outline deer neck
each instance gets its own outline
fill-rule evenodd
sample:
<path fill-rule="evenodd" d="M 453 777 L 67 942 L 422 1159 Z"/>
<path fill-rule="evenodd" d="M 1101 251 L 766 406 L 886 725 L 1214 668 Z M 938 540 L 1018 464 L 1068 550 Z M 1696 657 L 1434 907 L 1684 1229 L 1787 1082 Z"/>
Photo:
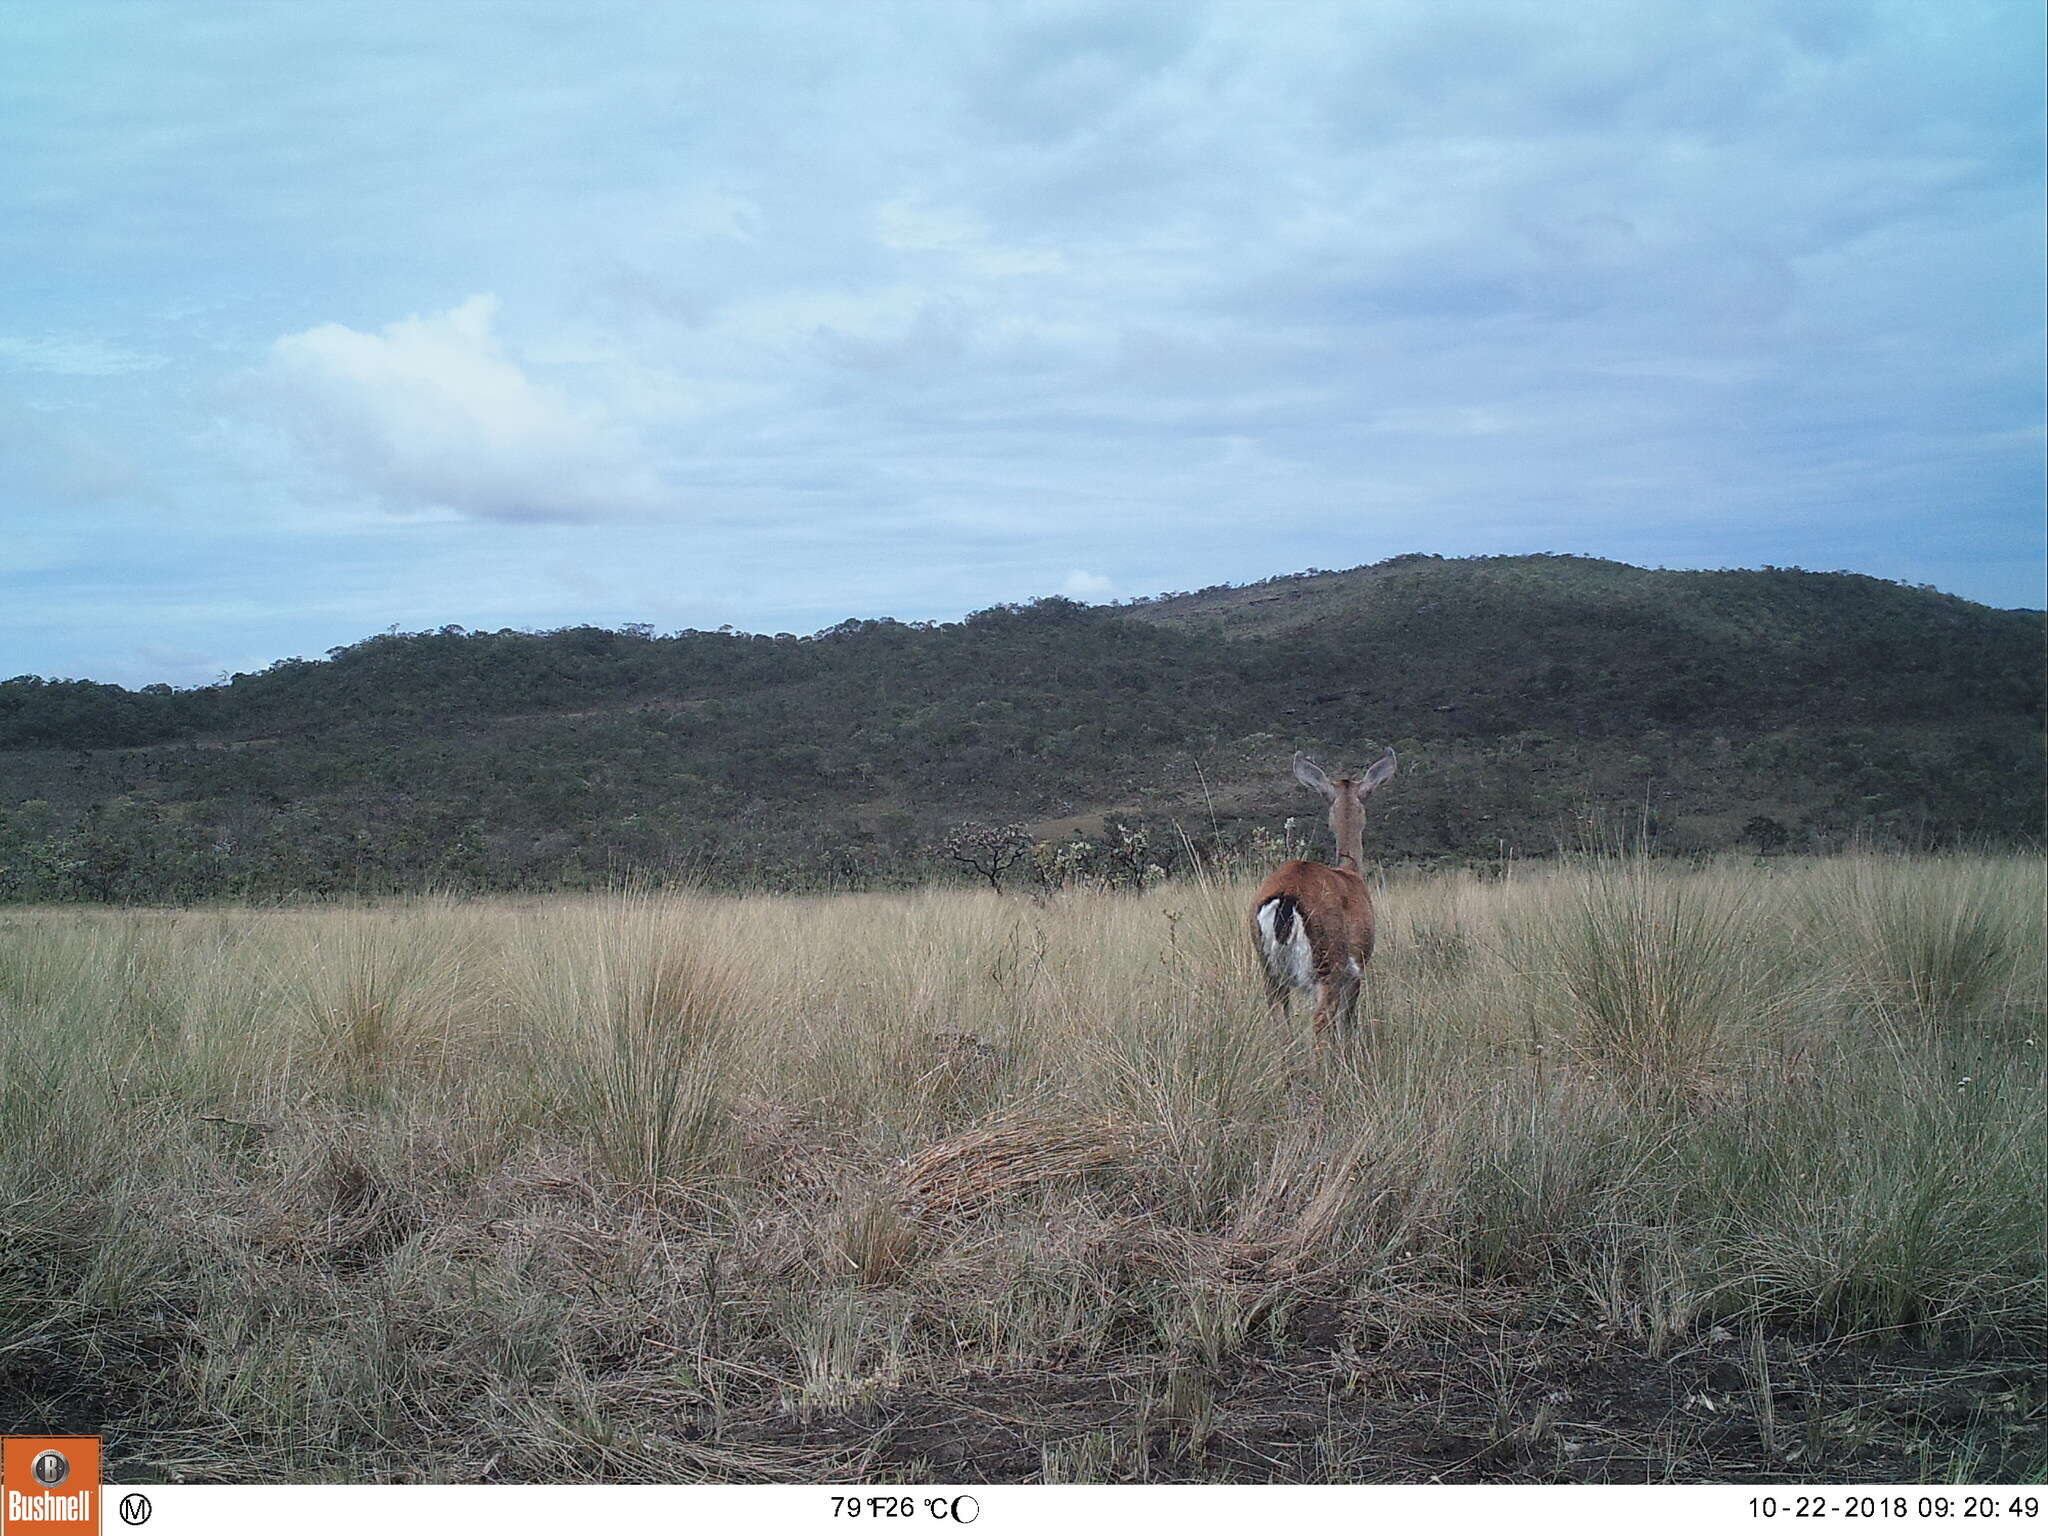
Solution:
<path fill-rule="evenodd" d="M 1362 810 L 1349 795 L 1343 795 L 1331 806 L 1330 823 L 1336 850 L 1335 867 L 1363 876 L 1362 840 L 1363 820 Z"/>

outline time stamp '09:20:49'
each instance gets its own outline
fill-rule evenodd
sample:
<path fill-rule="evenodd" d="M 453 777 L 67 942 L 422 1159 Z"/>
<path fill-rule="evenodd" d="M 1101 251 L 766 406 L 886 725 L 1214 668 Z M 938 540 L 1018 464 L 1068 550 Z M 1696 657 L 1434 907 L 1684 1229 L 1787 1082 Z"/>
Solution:
<path fill-rule="evenodd" d="M 1780 1498 L 1766 1494 L 1749 1499 L 1751 1517 L 1761 1519 L 1792 1518 L 1897 1519 L 1910 1518 L 2018 1519 L 2031 1520 L 2039 1518 L 2040 1502 L 2037 1496 L 1947 1495 L 1829 1495 L 1813 1494 Z"/>

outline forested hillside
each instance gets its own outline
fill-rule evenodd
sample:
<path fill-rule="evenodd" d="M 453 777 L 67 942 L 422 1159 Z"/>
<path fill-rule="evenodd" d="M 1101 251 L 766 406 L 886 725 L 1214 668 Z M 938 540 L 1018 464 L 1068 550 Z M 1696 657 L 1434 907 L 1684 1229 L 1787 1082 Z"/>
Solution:
<path fill-rule="evenodd" d="M 641 871 L 776 887 L 924 879 L 936 840 L 960 821 L 1022 822 L 1047 843 L 1101 842 L 1105 820 L 1150 832 L 1150 860 L 1171 863 L 1175 822 L 1201 844 L 1242 845 L 1294 814 L 1319 831 L 1320 818 L 1285 772 L 1297 745 L 1340 768 L 1389 743 L 1402 752 L 1402 774 L 1376 801 L 1368 841 L 1386 858 L 1457 861 L 1541 854 L 1610 825 L 1648 826 L 1661 850 L 1829 847 L 1853 837 L 1918 844 L 2039 839 L 2042 829 L 2043 617 L 1859 576 L 1786 570 L 1675 572 L 1562 556 L 1404 558 L 1102 608 L 1055 599 L 992 609 L 948 625 L 853 619 L 812 636 L 595 629 L 389 634 L 195 690 L 20 678 L 0 684 L 0 896 L 10 899 L 162 900 L 417 888 L 532 889 L 586 886 Z"/>

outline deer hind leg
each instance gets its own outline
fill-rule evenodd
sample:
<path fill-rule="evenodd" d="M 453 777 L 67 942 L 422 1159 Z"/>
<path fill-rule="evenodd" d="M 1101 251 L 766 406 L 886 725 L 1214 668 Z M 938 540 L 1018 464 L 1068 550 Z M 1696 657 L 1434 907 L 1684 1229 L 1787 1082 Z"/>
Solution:
<path fill-rule="evenodd" d="M 1333 1030 L 1341 1037 L 1354 1035 L 1361 994 L 1360 976 L 1346 966 L 1319 980 L 1316 991 L 1315 1026 L 1318 1040 L 1322 1039 Z"/>
<path fill-rule="evenodd" d="M 1362 977 L 1355 971 L 1342 979 L 1340 986 L 1340 1022 L 1346 1033 L 1355 1033 L 1362 992 Z"/>
<path fill-rule="evenodd" d="M 1315 1003 L 1313 1015 L 1314 1034 L 1319 1043 L 1327 1037 L 1333 1022 L 1340 1013 L 1342 1006 L 1340 984 L 1335 978 L 1318 978 L 1315 989 Z"/>

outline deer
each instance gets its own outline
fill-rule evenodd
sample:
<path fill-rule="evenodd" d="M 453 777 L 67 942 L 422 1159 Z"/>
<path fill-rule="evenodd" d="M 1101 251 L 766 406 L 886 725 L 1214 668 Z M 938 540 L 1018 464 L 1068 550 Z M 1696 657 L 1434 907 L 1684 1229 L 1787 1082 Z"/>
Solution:
<path fill-rule="evenodd" d="M 1365 800 L 1396 771 L 1397 758 L 1391 748 L 1369 768 L 1347 778 L 1332 779 L 1302 751 L 1293 754 L 1293 777 L 1325 797 L 1337 854 L 1334 866 L 1299 859 L 1280 864 L 1255 894 L 1250 915 L 1253 942 L 1266 980 L 1268 1007 L 1275 1024 L 1285 1024 L 1295 990 L 1314 992 L 1313 1024 L 1319 1043 L 1335 1023 L 1348 1030 L 1355 1022 L 1361 978 L 1374 947 L 1374 910 L 1363 876 L 1362 831 Z"/>

